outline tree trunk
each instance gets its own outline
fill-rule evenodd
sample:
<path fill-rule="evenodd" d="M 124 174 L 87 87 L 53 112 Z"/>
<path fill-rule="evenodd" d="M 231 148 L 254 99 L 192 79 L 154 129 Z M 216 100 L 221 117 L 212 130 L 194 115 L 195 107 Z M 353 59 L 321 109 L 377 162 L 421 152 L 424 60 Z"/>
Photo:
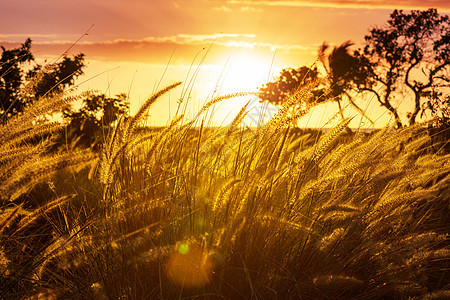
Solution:
<path fill-rule="evenodd" d="M 384 102 L 381 98 L 377 91 L 374 90 L 369 88 L 366 88 L 362 90 L 364 91 L 368 91 L 373 93 L 377 98 L 377 99 L 381 106 L 383 106 L 390 111 L 393 115 L 396 123 L 396 127 L 398 128 L 402 128 L 404 126 L 403 125 L 397 111 L 390 103 L 388 99 L 390 94 L 390 90 L 389 88 L 384 98 Z"/>
<path fill-rule="evenodd" d="M 409 125 L 411 126 L 415 124 L 416 122 L 416 118 L 420 110 L 420 98 L 421 90 L 414 90 L 415 98 L 415 105 L 414 109 L 409 118 Z"/>

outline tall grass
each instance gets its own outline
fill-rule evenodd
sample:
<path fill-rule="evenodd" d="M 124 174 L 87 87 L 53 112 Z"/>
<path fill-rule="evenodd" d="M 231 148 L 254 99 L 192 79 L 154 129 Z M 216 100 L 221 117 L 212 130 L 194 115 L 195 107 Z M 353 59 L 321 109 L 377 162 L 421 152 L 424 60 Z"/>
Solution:
<path fill-rule="evenodd" d="M 62 225 L 62 218 L 66 218 L 66 224 L 68 215 L 63 209 L 76 195 L 60 195 L 54 194 L 50 197 L 45 199 L 29 198 L 28 194 L 39 185 L 45 185 L 55 177 L 69 171 L 76 172 L 91 164 L 96 157 L 89 151 L 62 151 L 58 153 L 50 151 L 53 145 L 53 133 L 62 128 L 58 123 L 44 122 L 45 115 L 62 108 L 75 99 L 56 95 L 51 98 L 44 98 L 38 101 L 21 113 L 11 118 L 4 124 L 0 125 L 0 202 L 1 206 L 0 217 L 0 298 L 22 297 L 32 292 L 35 287 L 40 284 L 38 269 L 42 267 L 48 259 L 50 252 L 55 250 L 59 238 L 68 233 Z"/>
<path fill-rule="evenodd" d="M 103 184 L 103 194 L 96 199 L 97 214 L 90 215 L 58 236 L 53 234 L 40 252 L 29 254 L 33 269 L 27 273 L 18 273 L 24 260 L 17 260 L 23 255 L 17 250 L 15 259 L 6 250 L 11 239 L 18 245 L 28 245 L 31 235 L 21 234 L 34 219 L 70 201 L 68 197 L 58 198 L 18 218 L 24 207 L 4 205 L 0 223 L 3 296 L 90 299 L 165 299 L 188 298 L 213 299 L 341 299 L 418 298 L 441 299 L 450 296 L 448 275 L 449 253 L 448 243 L 450 163 L 448 154 L 431 151 L 432 140 L 419 126 L 398 130 L 386 128 L 370 135 L 346 132 L 349 119 L 341 120 L 334 129 L 321 136 L 308 136 L 291 125 L 308 110 L 297 110 L 295 101 L 289 101 L 271 121 L 260 127 L 251 129 L 239 126 L 246 113 L 245 106 L 229 126 L 210 128 L 204 126 L 208 102 L 194 120 L 187 120 L 181 115 L 175 117 L 169 126 L 158 130 L 145 129 L 139 126 L 146 109 L 166 92 L 177 87 L 178 82 L 162 90 L 150 98 L 133 118 L 121 119 L 103 147 L 96 179 Z M 16 180 L 11 179 L 1 186 L 11 202 L 29 183 L 20 179 L 28 177 L 17 171 Z M 212 99 L 212 103 L 229 99 L 231 95 Z M 40 172 L 39 166 L 29 163 L 30 171 Z M 2 164 L 2 173 L 10 172 L 10 164 Z M 19 153 L 37 150 L 25 147 Z M 308 93 L 295 94 L 297 100 Z M 75 156 L 70 165 L 79 163 Z"/>

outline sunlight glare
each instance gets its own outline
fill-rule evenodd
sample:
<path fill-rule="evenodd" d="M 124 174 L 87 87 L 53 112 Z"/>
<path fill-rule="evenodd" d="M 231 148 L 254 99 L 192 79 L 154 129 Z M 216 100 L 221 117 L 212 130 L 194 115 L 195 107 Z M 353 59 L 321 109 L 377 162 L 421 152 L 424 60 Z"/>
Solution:
<path fill-rule="evenodd" d="M 222 89 L 223 92 L 228 93 L 248 91 L 256 91 L 256 89 L 266 83 L 268 78 L 270 78 L 269 74 L 271 66 L 270 65 L 270 60 L 258 54 L 244 53 L 239 53 L 230 58 L 229 66 L 225 71 Z"/>

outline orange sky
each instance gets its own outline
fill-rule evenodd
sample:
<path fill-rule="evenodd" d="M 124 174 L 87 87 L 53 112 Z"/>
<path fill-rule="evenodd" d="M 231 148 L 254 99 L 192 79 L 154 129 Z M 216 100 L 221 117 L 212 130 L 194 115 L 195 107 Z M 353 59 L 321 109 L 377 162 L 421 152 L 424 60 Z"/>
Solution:
<path fill-rule="evenodd" d="M 367 0 L 314 1 L 212 0 L 95 0 L 64 1 L 60 0 L 0 0 L 0 44 L 8 48 L 15 47 L 29 37 L 33 40 L 33 51 L 37 59 L 51 61 L 63 53 L 94 23 L 88 34 L 69 51 L 69 55 L 85 52 L 88 66 L 84 80 L 107 70 L 119 67 L 84 83 L 79 89 L 94 88 L 106 93 L 129 92 L 134 108 L 156 89 L 164 72 L 164 77 L 159 87 L 177 80 L 186 80 L 191 63 L 198 65 L 204 56 L 203 65 L 197 78 L 194 93 L 198 107 L 213 91 L 224 92 L 252 90 L 272 78 L 282 68 L 314 64 L 318 47 L 324 40 L 335 45 L 351 39 L 358 45 L 370 27 L 384 24 L 393 8 L 408 9 L 424 9 L 437 6 L 439 13 L 450 13 L 450 0 L 397 1 Z M 153 109 L 154 125 L 162 124 L 173 112 L 177 96 L 175 91 L 171 99 Z M 165 74 L 164 70 L 173 52 L 173 56 Z M 230 107 L 239 107 L 234 102 Z"/>

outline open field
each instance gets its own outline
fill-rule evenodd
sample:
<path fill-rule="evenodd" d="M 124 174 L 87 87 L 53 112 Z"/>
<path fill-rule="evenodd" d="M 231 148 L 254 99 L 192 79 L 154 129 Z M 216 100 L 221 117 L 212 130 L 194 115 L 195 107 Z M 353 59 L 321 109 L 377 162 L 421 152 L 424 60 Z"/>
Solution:
<path fill-rule="evenodd" d="M 268 124 L 250 130 L 240 125 L 246 111 L 244 107 L 229 127 L 204 128 L 202 116 L 215 101 L 205 105 L 196 119 L 187 121 L 181 114 L 168 126 L 157 130 L 144 130 L 139 126 L 147 109 L 159 96 L 173 88 L 175 84 L 152 96 L 133 117 L 121 119 L 105 141 L 99 155 L 88 151 L 65 150 L 55 154 L 46 151 L 51 145 L 51 134 L 58 126 L 33 126 L 32 119 L 63 103 L 63 98 L 35 104 L 20 117 L 15 118 L 0 128 L 0 187 L 2 206 L 0 218 L 0 298 L 11 299 L 325 299 L 445 299 L 450 297 L 449 280 L 449 244 L 450 156 L 445 131 L 429 132 L 419 125 L 397 130 L 386 128 L 370 134 L 347 132 L 348 119 L 336 120 L 334 128 L 322 134 L 295 129 L 291 125 L 304 113 L 286 105 Z"/>

